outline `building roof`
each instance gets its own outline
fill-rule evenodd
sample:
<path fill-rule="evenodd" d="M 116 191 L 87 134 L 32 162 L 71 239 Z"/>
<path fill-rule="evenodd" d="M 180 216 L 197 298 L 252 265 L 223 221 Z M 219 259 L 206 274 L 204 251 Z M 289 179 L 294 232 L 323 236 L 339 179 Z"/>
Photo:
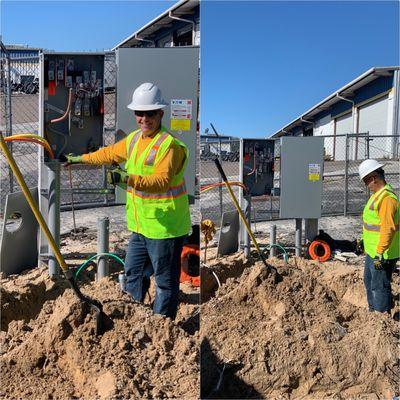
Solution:
<path fill-rule="evenodd" d="M 39 51 L 43 49 L 39 48 L 36 48 L 22 45 L 16 44 L 17 45 L 9 44 L 5 44 L 4 47 L 9 51 L 16 50 L 21 51 L 19 50 L 30 51 Z"/>
<path fill-rule="evenodd" d="M 356 90 L 364 86 L 368 83 L 382 76 L 389 76 L 396 70 L 400 70 L 400 66 L 394 66 L 390 67 L 374 67 L 370 69 L 327 97 L 323 100 L 289 123 L 273 134 L 271 137 L 278 137 L 283 135 L 294 128 L 294 127 L 302 125 L 303 122 L 306 122 L 320 112 L 329 109 L 334 104 L 343 100 L 341 97 L 346 97 L 349 101 Z"/>
<path fill-rule="evenodd" d="M 179 1 L 163 13 L 138 30 L 115 46 L 112 50 L 122 47 L 134 47 L 142 42 L 141 38 L 148 38 L 163 29 L 171 27 L 175 20 L 170 16 L 189 18 L 187 17 L 194 14 L 194 9 L 199 6 L 201 0 L 183 0 Z"/>

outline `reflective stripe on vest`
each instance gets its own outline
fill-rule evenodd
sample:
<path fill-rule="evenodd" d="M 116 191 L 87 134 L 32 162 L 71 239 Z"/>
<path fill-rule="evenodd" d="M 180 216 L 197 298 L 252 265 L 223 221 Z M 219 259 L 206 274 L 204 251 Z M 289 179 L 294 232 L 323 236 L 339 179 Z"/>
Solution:
<path fill-rule="evenodd" d="M 183 181 L 180 185 L 176 186 L 170 186 L 166 192 L 162 193 L 152 193 L 136 190 L 132 190 L 132 194 L 139 197 L 143 199 L 172 199 L 177 198 L 187 193 L 185 182 L 184 179 Z"/>
<path fill-rule="evenodd" d="M 153 166 L 156 158 L 157 152 L 162 143 L 168 138 L 168 134 L 167 133 L 163 133 L 157 140 L 154 144 L 149 153 L 144 163 L 144 165 L 149 166 Z"/>
<path fill-rule="evenodd" d="M 394 192 L 386 188 L 384 188 L 382 192 L 382 193 L 375 197 L 373 201 L 371 203 L 369 208 L 372 212 L 373 211 L 376 203 L 379 199 L 379 202 L 389 195 L 389 193 L 396 195 Z"/>
<path fill-rule="evenodd" d="M 131 155 L 135 145 L 139 139 L 140 135 L 140 133 L 136 133 L 138 134 L 135 134 L 130 143 L 129 148 L 129 150 L 128 159 Z"/>
<path fill-rule="evenodd" d="M 363 224 L 364 229 L 370 231 L 376 232 L 380 232 L 381 227 L 379 226 L 381 225 L 377 225 L 367 224 L 365 221 Z M 400 225 L 398 224 L 396 225 L 395 226 L 395 230 L 397 233 L 400 229 Z"/>

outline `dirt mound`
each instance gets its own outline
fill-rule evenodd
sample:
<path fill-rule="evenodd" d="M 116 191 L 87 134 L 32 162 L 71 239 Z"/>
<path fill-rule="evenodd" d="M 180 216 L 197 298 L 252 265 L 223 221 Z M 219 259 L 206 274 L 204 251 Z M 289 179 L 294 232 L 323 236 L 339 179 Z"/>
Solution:
<path fill-rule="evenodd" d="M 256 398 L 281 399 L 362 398 L 375 399 L 379 397 L 390 398 L 396 393 L 400 373 L 397 357 L 399 332 L 396 322 L 389 316 L 367 311 L 362 279 L 362 266 L 351 266 L 335 262 L 322 264 L 299 260 L 296 265 L 283 266 L 283 262 L 276 261 L 283 280 L 275 285 L 262 263 L 246 269 L 240 278 L 230 278 L 217 292 L 215 297 L 201 307 L 201 347 L 202 398 Z"/>
<path fill-rule="evenodd" d="M 115 327 L 97 338 L 95 334 L 95 321 L 68 287 L 57 292 L 43 270 L 40 276 L 29 289 L 17 279 L 4 285 L 2 303 L 4 322 L 0 338 L 1 348 L 1 369 L 2 381 L 0 397 L 23 399 L 53 399 L 160 398 L 198 398 L 199 394 L 199 336 L 197 332 L 190 334 L 177 323 L 153 313 L 149 307 L 132 301 L 130 296 L 121 293 L 115 280 L 108 278 L 98 283 L 92 283 L 81 288 L 84 293 L 101 301 L 106 314 L 112 318 Z M 19 294 L 19 313 L 8 312 L 10 300 Z M 183 309 L 183 315 L 189 314 L 187 305 Z M 181 319 L 182 326 L 190 321 Z"/>

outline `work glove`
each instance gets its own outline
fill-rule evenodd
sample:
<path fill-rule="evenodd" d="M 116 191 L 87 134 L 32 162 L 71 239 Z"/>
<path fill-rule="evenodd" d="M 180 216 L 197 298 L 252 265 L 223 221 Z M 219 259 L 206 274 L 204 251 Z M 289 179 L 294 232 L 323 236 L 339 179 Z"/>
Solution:
<path fill-rule="evenodd" d="M 124 170 L 119 167 L 109 170 L 107 170 L 107 182 L 112 185 L 121 187 L 121 188 L 126 190 L 129 177 L 129 174 Z"/>
<path fill-rule="evenodd" d="M 383 270 L 385 268 L 386 264 L 385 260 L 384 260 L 382 255 L 381 254 L 377 254 L 374 258 L 374 266 L 375 270 Z"/>
<path fill-rule="evenodd" d="M 82 156 L 80 155 L 75 155 L 71 153 L 70 154 L 64 155 L 63 154 L 60 158 L 60 161 L 65 162 L 62 166 L 67 167 L 73 164 L 78 164 L 83 163 Z"/>
<path fill-rule="evenodd" d="M 364 253 L 364 246 L 363 239 L 359 239 L 361 240 L 357 240 L 356 243 L 355 250 L 355 254 L 360 255 Z"/>

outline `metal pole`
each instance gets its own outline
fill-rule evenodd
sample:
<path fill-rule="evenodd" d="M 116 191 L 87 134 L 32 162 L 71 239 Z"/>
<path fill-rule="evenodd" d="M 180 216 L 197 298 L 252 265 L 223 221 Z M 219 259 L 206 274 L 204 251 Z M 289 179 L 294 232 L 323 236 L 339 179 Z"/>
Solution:
<path fill-rule="evenodd" d="M 223 212 L 223 197 L 222 186 L 220 185 L 219 188 L 219 195 L 220 211 L 220 215 L 222 218 Z M 221 162 L 222 162 L 221 155 L 222 147 L 221 143 L 221 139 L 219 139 L 219 146 L 218 157 L 220 161 Z M 218 174 L 219 179 L 219 183 L 221 184 L 222 182 L 221 176 Z"/>
<path fill-rule="evenodd" d="M 55 243 L 58 248 L 60 247 L 60 163 L 56 161 L 46 163 L 48 170 L 48 223 L 49 229 L 54 239 Z M 57 262 L 54 251 L 50 247 L 49 252 L 49 260 L 48 267 L 49 275 L 51 279 L 58 277 L 60 273 L 60 268 Z"/>
<path fill-rule="evenodd" d="M 295 241 L 295 256 L 297 257 L 301 257 L 302 253 L 302 219 L 300 218 L 296 218 L 296 222 Z"/>
<path fill-rule="evenodd" d="M 273 246 L 276 244 L 276 226 L 275 224 L 270 226 L 270 258 L 275 257 L 276 255 L 276 247 Z"/>
<path fill-rule="evenodd" d="M 345 172 L 344 181 L 344 216 L 347 216 L 348 202 L 348 180 L 349 160 L 349 137 L 347 133 L 345 139 L 346 140 L 345 153 L 345 169 L 344 174 Z"/>
<path fill-rule="evenodd" d="M 251 196 L 247 194 L 244 198 L 246 206 L 245 211 L 245 215 L 248 222 L 249 227 L 251 227 Z M 251 247 L 250 237 L 248 232 L 244 229 L 244 255 L 246 259 L 249 258 Z"/>
<path fill-rule="evenodd" d="M 98 235 L 97 252 L 98 254 L 103 253 L 109 253 L 109 218 L 107 217 L 97 219 L 97 231 Z M 98 281 L 103 278 L 109 275 L 109 264 L 107 258 L 100 257 L 98 261 L 97 274 L 97 279 Z"/>
<path fill-rule="evenodd" d="M 305 220 L 305 239 L 306 243 L 310 242 L 317 236 L 318 232 L 318 219 L 312 218 L 308 218 L 306 219 Z"/>

